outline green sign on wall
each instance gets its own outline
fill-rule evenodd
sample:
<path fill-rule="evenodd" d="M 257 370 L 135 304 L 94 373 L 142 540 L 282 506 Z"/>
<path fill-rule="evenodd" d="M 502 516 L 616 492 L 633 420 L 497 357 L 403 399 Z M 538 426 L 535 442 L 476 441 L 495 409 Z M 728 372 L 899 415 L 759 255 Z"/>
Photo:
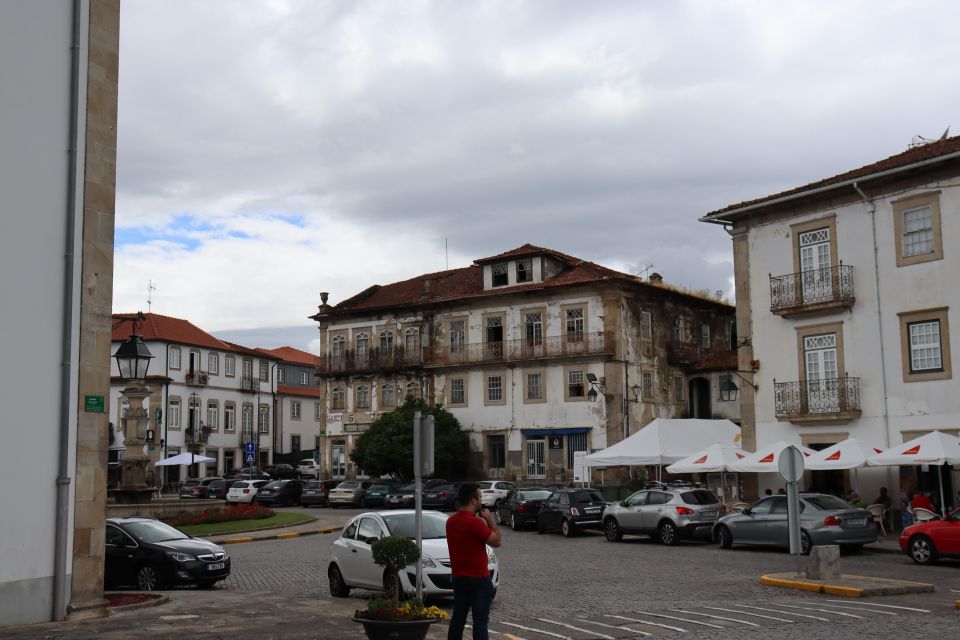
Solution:
<path fill-rule="evenodd" d="M 96 395 L 84 395 L 84 412 L 104 413 L 104 396 Z"/>

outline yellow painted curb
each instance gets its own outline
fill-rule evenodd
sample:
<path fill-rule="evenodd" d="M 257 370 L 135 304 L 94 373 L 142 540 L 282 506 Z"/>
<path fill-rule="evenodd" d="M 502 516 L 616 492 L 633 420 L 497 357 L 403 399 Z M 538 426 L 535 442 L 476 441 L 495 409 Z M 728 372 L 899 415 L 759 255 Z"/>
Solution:
<path fill-rule="evenodd" d="M 289 533 L 285 533 L 276 535 L 277 540 L 278 539 L 286 539 L 300 537 L 301 534 L 298 532 L 293 532 Z"/>
<path fill-rule="evenodd" d="M 252 542 L 254 541 L 254 538 L 237 538 L 233 539 L 228 539 L 221 542 L 220 544 L 234 544 Z"/>
<path fill-rule="evenodd" d="M 808 591 L 820 592 L 821 588 L 819 584 L 807 582 L 775 578 L 768 576 L 762 576 L 760 582 L 765 585 L 791 588 Z"/>
<path fill-rule="evenodd" d="M 822 593 L 839 596 L 857 598 L 862 597 L 864 590 L 860 588 L 848 587 L 825 584 L 821 588 Z"/>

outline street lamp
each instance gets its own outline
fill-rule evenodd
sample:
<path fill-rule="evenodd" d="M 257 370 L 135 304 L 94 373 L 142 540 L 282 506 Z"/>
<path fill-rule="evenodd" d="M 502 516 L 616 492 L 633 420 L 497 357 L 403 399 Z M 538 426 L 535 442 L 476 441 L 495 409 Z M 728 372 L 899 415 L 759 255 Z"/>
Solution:
<path fill-rule="evenodd" d="M 127 385 L 121 391 L 121 396 L 126 402 L 127 408 L 121 419 L 123 425 L 125 453 L 121 465 L 122 474 L 120 488 L 115 491 L 114 495 L 118 503 L 134 503 L 149 502 L 153 489 L 146 486 L 146 469 L 149 459 L 144 453 L 149 425 L 148 411 L 143 407 L 143 400 L 150 395 L 150 389 L 144 384 L 152 355 L 139 334 L 139 324 L 143 318 L 142 313 L 134 318 L 124 318 L 120 322 L 132 322 L 134 326 L 129 337 L 117 350 L 114 355 L 117 362 L 121 380 Z"/>
<path fill-rule="evenodd" d="M 734 401 L 738 398 L 739 389 L 733 380 L 732 376 L 735 375 L 747 384 L 757 391 L 759 387 L 745 378 L 737 372 L 731 371 L 729 376 L 721 378 L 719 385 L 719 393 L 721 401 Z"/>
<path fill-rule="evenodd" d="M 590 388 L 587 393 L 587 399 L 591 402 L 596 402 L 598 395 L 598 393 L 606 398 L 605 387 L 601 384 L 593 373 L 587 373 L 586 375 L 588 383 L 590 384 Z"/>

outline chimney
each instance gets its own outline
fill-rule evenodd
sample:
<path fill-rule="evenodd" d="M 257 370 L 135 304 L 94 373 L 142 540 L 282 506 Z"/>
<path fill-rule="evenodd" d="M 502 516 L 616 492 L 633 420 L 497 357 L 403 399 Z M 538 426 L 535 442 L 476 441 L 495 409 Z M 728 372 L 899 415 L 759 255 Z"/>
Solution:
<path fill-rule="evenodd" d="M 662 284 L 663 280 L 662 275 L 654 271 L 649 277 L 649 282 L 653 284 L 658 284 L 656 285 Z"/>

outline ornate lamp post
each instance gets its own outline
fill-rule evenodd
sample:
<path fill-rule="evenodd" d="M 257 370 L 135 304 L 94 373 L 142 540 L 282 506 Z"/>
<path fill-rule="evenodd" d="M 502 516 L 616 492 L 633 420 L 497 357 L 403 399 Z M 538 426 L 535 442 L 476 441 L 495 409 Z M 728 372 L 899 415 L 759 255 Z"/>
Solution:
<path fill-rule="evenodd" d="M 151 394 L 145 384 L 145 380 L 152 355 L 138 332 L 138 323 L 134 320 L 134 328 L 129 338 L 119 347 L 114 355 L 117 362 L 121 379 L 128 385 L 121 391 L 121 395 L 127 402 L 128 407 L 121 419 L 125 436 L 124 443 L 126 450 L 121 466 L 122 473 L 120 488 L 114 492 L 117 503 L 136 503 L 149 502 L 153 491 L 146 483 L 146 469 L 149 459 L 144 453 L 149 423 L 148 411 L 143 407 L 143 400 Z"/>

